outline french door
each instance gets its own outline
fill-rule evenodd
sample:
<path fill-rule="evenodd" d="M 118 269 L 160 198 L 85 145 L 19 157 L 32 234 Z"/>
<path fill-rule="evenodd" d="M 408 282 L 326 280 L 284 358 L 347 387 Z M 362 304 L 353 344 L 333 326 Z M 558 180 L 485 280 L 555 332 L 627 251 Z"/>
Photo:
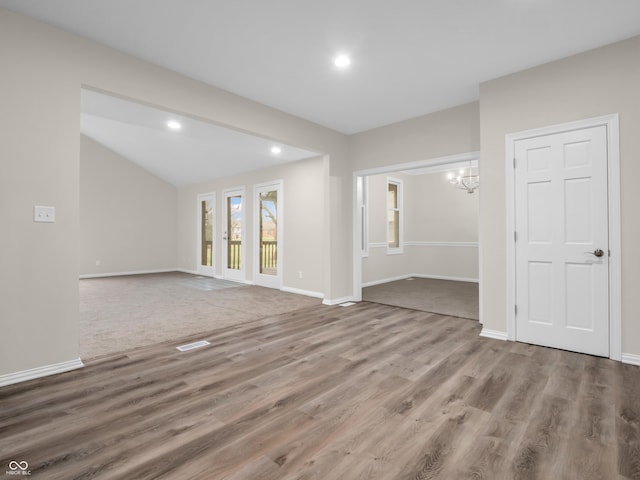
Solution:
<path fill-rule="evenodd" d="M 222 227 L 222 239 L 223 263 L 222 267 L 223 277 L 230 280 L 241 281 L 245 281 L 245 244 L 244 240 L 245 234 L 244 208 L 245 194 L 244 188 L 224 190 L 224 215 Z"/>
<path fill-rule="evenodd" d="M 215 246 L 214 242 L 215 236 L 215 193 L 204 194 L 198 195 L 198 257 L 197 270 L 198 274 L 210 276 L 214 276 L 215 272 Z"/>
<path fill-rule="evenodd" d="M 516 339 L 524 342 L 609 357 L 609 277 L 607 147 L 607 128 L 603 125 L 519 140 L 514 143 L 515 163 L 516 291 Z"/>
<path fill-rule="evenodd" d="M 282 285 L 282 234 L 283 230 L 282 223 L 282 181 L 261 184 L 254 186 L 254 197 L 255 201 L 254 212 L 254 231 L 257 238 L 254 244 L 254 280 L 256 285 L 280 289 Z"/>

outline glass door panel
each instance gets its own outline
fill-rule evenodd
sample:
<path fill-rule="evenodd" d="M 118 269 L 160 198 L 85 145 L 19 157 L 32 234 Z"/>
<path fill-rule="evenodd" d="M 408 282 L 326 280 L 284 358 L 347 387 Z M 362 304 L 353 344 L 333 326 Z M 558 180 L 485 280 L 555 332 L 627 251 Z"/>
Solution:
<path fill-rule="evenodd" d="M 254 235 L 254 284 L 262 286 L 280 289 L 282 285 L 282 222 L 282 181 L 277 181 L 254 186 Z"/>
<path fill-rule="evenodd" d="M 278 194 L 277 190 L 271 190 L 259 194 L 260 220 L 260 226 L 259 230 L 260 240 L 259 253 L 260 251 L 259 273 L 267 275 L 277 275 L 277 265 L 278 261 L 277 250 L 277 212 Z"/>
<path fill-rule="evenodd" d="M 225 192 L 225 218 L 223 239 L 225 255 L 225 278 L 236 280 L 244 280 L 244 244 L 243 240 L 244 236 L 244 216 L 243 212 L 244 192 L 243 190 Z"/>
<path fill-rule="evenodd" d="M 214 274 L 214 229 L 215 223 L 214 219 L 215 211 L 215 198 L 214 194 L 203 194 L 198 196 L 198 216 L 199 220 L 198 229 L 199 235 L 198 265 L 197 269 L 198 273 L 213 276 Z"/>

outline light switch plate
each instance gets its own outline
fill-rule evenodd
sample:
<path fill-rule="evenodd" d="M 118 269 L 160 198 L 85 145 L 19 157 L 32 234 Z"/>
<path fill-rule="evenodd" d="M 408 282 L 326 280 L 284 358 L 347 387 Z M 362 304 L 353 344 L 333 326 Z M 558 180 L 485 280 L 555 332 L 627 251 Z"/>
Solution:
<path fill-rule="evenodd" d="M 42 222 L 51 223 L 55 222 L 55 207 L 49 206 L 34 206 L 34 222 Z"/>

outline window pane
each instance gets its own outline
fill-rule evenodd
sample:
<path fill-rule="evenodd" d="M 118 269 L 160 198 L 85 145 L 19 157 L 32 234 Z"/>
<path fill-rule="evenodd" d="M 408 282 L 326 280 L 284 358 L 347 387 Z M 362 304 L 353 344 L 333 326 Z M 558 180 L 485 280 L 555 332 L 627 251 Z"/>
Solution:
<path fill-rule="evenodd" d="M 397 196 L 398 190 L 398 185 L 389 183 L 388 186 L 388 208 L 390 209 L 394 209 L 398 207 Z"/>
<path fill-rule="evenodd" d="M 399 236 L 398 232 L 399 222 L 399 210 L 390 210 L 388 218 L 388 246 L 391 248 L 399 248 Z"/>
<path fill-rule="evenodd" d="M 227 230 L 228 234 L 227 247 L 227 269 L 241 270 L 241 251 L 242 229 L 242 195 L 227 197 Z"/>
<path fill-rule="evenodd" d="M 203 266 L 212 266 L 213 238 L 213 213 L 212 202 L 208 200 L 203 200 L 201 203 L 201 255 L 200 264 Z"/>
<path fill-rule="evenodd" d="M 277 190 L 259 193 L 260 204 L 260 273 L 268 275 L 277 275 Z"/>

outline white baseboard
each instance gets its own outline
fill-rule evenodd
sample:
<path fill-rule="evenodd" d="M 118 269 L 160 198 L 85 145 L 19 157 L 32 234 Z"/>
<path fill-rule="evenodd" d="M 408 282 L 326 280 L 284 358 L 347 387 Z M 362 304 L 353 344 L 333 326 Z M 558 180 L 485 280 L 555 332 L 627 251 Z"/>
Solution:
<path fill-rule="evenodd" d="M 159 270 L 144 270 L 138 271 L 116 272 L 112 272 L 93 274 L 83 274 L 79 275 L 79 279 L 86 279 L 108 277 L 118 276 L 141 275 L 146 274 L 167 273 L 181 271 L 176 269 L 161 269 Z M 186 273 L 191 273 L 190 271 Z"/>
<path fill-rule="evenodd" d="M 324 294 L 320 292 L 311 291 L 300 289 L 289 287 L 285 287 L 283 286 L 280 290 L 287 293 L 291 293 L 301 295 L 317 298 L 323 298 Z"/>
<path fill-rule="evenodd" d="M 405 275 L 367 282 L 362 284 L 362 288 L 406 279 L 409 278 L 422 278 L 444 280 L 466 282 L 475 283 L 479 283 L 479 279 L 477 278 L 454 277 L 450 276 L 444 276 L 423 274 L 419 274 L 406 274 Z"/>
<path fill-rule="evenodd" d="M 80 358 L 65 362 L 44 366 L 0 376 L 0 387 L 18 383 L 47 376 L 58 374 L 84 367 L 84 365 Z"/>
<path fill-rule="evenodd" d="M 403 275 L 395 277 L 393 277 L 362 283 L 362 288 L 368 287 L 391 282 L 401 280 L 412 277 L 414 275 L 406 274 L 408 275 Z"/>
<path fill-rule="evenodd" d="M 477 278 L 458 277 L 450 276 L 429 275 L 427 274 L 413 274 L 412 277 L 432 279 L 446 280 L 455 281 L 475 283 L 479 283 L 479 279 Z"/>
<path fill-rule="evenodd" d="M 200 276 L 207 276 L 209 275 L 204 275 L 200 273 L 199 273 L 195 270 L 183 269 L 179 268 L 174 270 L 173 271 Z M 214 274 L 214 278 L 218 278 L 215 276 Z"/>
<path fill-rule="evenodd" d="M 325 305 L 336 305 L 347 302 L 354 301 L 354 297 L 352 296 L 346 296 L 348 297 L 344 297 L 335 299 L 327 299 L 325 298 L 322 303 Z"/>
<path fill-rule="evenodd" d="M 622 363 L 640 366 L 640 355 L 624 353 L 622 353 L 621 357 L 621 361 Z"/>
<path fill-rule="evenodd" d="M 480 334 L 481 337 L 489 338 L 503 341 L 507 341 L 508 337 L 506 332 L 491 330 L 484 328 L 483 328 Z"/>

